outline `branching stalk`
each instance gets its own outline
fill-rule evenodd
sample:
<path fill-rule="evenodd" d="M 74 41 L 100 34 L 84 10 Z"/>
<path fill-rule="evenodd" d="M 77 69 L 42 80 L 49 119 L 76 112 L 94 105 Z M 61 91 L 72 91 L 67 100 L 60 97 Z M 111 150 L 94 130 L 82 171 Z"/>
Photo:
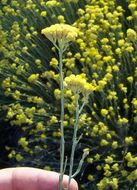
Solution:
<path fill-rule="evenodd" d="M 73 168 L 74 162 L 74 155 L 76 146 L 78 142 L 77 139 L 77 132 L 78 128 L 79 116 L 80 112 L 79 114 L 79 102 L 78 101 L 79 97 L 77 93 L 75 97 L 76 97 L 76 118 L 74 126 L 74 130 L 72 142 L 72 147 L 70 159 L 70 164 L 69 175 L 68 190 L 69 188 L 72 177 Z"/>
<path fill-rule="evenodd" d="M 64 90 L 63 77 L 64 79 L 63 72 L 62 60 L 63 52 L 61 48 L 59 50 L 59 63 L 60 79 L 60 83 L 61 99 L 61 110 L 60 125 L 61 135 L 60 150 L 60 169 L 59 184 L 59 190 L 62 190 L 63 188 L 63 183 L 64 167 L 64 153 L 65 149 L 64 144 L 65 144 L 64 137 L 64 129 L 63 125 L 64 119 Z"/>
<path fill-rule="evenodd" d="M 84 158 L 85 159 L 87 155 L 83 153 L 82 157 L 79 163 L 78 167 L 76 171 L 71 177 L 74 178 L 77 174 L 78 176 L 78 174 L 80 171 L 84 162 Z"/>

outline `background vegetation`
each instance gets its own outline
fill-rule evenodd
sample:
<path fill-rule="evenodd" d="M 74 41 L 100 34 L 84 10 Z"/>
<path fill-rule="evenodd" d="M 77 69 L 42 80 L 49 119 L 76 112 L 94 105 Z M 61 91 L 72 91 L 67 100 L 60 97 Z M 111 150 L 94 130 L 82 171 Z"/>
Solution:
<path fill-rule="evenodd" d="M 76 151 L 75 160 L 75 168 L 77 165 L 81 154 L 84 148 L 90 148 L 90 153 L 84 164 L 81 172 L 77 178 L 80 189 L 97 189 L 102 190 L 117 189 L 121 190 L 127 188 L 132 190 L 137 188 L 137 154 L 136 150 L 137 144 L 137 79 L 137 0 L 126 0 L 122 1 L 116 0 L 62 0 L 58 1 L 54 0 L 11 0 L 1 0 L 0 5 L 0 114 L 0 124 L 1 136 L 0 140 L 1 160 L 1 167 L 10 166 L 30 166 L 59 171 L 59 153 L 60 131 L 59 127 L 60 109 L 60 100 L 58 65 L 58 55 L 52 45 L 45 37 L 41 35 L 41 29 L 56 23 L 65 23 L 73 25 L 79 29 L 79 35 L 75 43 L 71 44 L 65 55 L 63 60 L 64 68 L 64 75 L 68 76 L 72 73 L 81 74 L 90 82 L 96 86 L 96 91 L 90 96 L 89 103 L 85 108 L 81 116 L 79 126 L 79 134 L 82 138 Z M 66 154 L 69 158 L 70 150 L 70 143 L 73 131 L 74 98 L 70 90 L 65 90 L 66 101 L 65 106 L 65 121 L 64 123 L 65 129 Z"/>

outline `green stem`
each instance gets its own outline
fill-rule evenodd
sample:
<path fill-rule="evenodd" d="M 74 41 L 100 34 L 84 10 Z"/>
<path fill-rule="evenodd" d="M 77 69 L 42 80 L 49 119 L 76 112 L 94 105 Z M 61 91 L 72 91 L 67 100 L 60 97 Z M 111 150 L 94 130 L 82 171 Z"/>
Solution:
<path fill-rule="evenodd" d="M 79 110 L 79 115 L 80 115 L 85 105 L 85 103 L 84 101 L 80 109 Z"/>
<path fill-rule="evenodd" d="M 64 136 L 64 129 L 63 125 L 64 119 L 64 91 L 63 76 L 63 72 L 62 57 L 63 52 L 62 49 L 59 49 L 59 62 L 60 78 L 60 83 L 61 99 L 61 110 L 60 125 L 61 135 L 60 150 L 60 169 L 59 184 L 59 190 L 62 190 L 63 188 L 63 183 L 64 167 L 64 148 L 65 150 L 64 143 L 65 145 Z"/>
<path fill-rule="evenodd" d="M 83 153 L 82 157 L 79 163 L 78 167 L 76 171 L 71 177 L 74 178 L 80 171 L 84 162 L 84 158 L 85 159 L 87 155 L 84 153 Z"/>
<path fill-rule="evenodd" d="M 77 143 L 77 132 L 78 128 L 79 116 L 79 107 L 78 98 L 79 98 L 77 94 L 76 95 L 76 118 L 74 126 L 74 130 L 72 142 L 72 147 L 70 159 L 70 163 L 69 176 L 69 180 L 67 189 L 69 190 L 70 183 L 72 178 L 73 167 L 74 163 L 74 156 L 75 150 Z"/>

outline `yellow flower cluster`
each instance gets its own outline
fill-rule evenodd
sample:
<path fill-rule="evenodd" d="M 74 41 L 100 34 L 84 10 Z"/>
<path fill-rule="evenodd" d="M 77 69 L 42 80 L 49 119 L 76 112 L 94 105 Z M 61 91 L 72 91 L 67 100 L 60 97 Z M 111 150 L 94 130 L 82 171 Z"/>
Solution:
<path fill-rule="evenodd" d="M 61 3 L 56 0 L 49 0 L 46 2 L 46 6 L 51 7 L 51 8 L 54 7 L 61 5 L 59 4 Z M 43 2 L 44 2 L 44 1 L 43 0 Z"/>
<path fill-rule="evenodd" d="M 28 82 L 31 83 L 35 83 L 38 79 L 39 78 L 39 74 L 31 74 L 28 78 Z"/>
<path fill-rule="evenodd" d="M 108 178 L 104 178 L 104 179 L 99 182 L 101 183 L 98 183 L 98 189 L 100 190 L 104 190 L 107 188 L 105 187 L 110 187 L 114 190 L 117 190 L 118 188 L 118 178 L 112 178 L 112 179 L 110 182 Z"/>
<path fill-rule="evenodd" d="M 27 98 L 27 102 L 30 103 L 39 104 L 43 104 L 44 102 L 42 97 L 34 96 L 30 96 Z"/>
<path fill-rule="evenodd" d="M 82 75 L 75 75 L 73 74 L 69 76 L 64 79 L 64 84 L 66 88 L 72 90 L 72 91 L 74 94 L 78 94 L 82 93 L 85 99 L 86 98 L 87 98 L 91 92 L 92 93 L 95 89 L 95 85 L 94 87 L 93 84 L 87 82 L 85 78 L 82 77 Z"/>
<path fill-rule="evenodd" d="M 137 169 L 133 170 L 127 177 L 128 181 L 131 182 L 136 181 L 137 179 Z"/>
<path fill-rule="evenodd" d="M 53 44 L 58 44 L 59 48 L 63 46 L 63 49 L 65 45 L 70 42 L 75 40 L 78 34 L 78 32 L 76 28 L 70 25 L 66 24 L 54 24 L 56 25 L 51 25 L 51 26 L 44 29 L 42 29 L 41 33 L 45 35 Z"/>
<path fill-rule="evenodd" d="M 136 31 L 132 29 L 128 29 L 127 32 L 127 38 L 131 41 L 135 41 L 137 39 L 137 35 Z"/>
<path fill-rule="evenodd" d="M 20 145 L 24 147 L 28 146 L 28 143 L 25 137 L 24 137 L 20 138 L 20 139 L 18 143 Z"/>
<path fill-rule="evenodd" d="M 58 122 L 58 120 L 56 116 L 52 116 L 48 123 L 49 127 L 50 125 L 54 125 L 53 124 Z"/>

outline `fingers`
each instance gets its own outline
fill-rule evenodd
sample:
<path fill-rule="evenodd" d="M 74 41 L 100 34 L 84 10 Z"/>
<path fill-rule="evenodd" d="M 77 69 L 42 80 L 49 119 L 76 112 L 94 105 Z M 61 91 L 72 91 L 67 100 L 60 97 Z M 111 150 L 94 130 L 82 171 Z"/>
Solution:
<path fill-rule="evenodd" d="M 73 179 L 72 178 L 69 190 L 78 190 L 78 186 L 77 182 Z M 66 175 L 64 175 L 63 180 L 63 187 L 66 188 L 67 188 L 68 184 L 69 177 Z"/>
<path fill-rule="evenodd" d="M 59 174 L 55 172 L 47 171 L 40 169 L 25 167 L 21 167 L 17 168 L 12 168 L 0 170 L 0 190 L 58 190 Z M 74 180 L 73 179 L 70 185 L 70 189 L 68 190 L 76 190 L 78 189 L 77 182 Z M 67 187 L 68 178 L 69 177 L 65 175 L 63 179 L 63 186 L 66 187 Z"/>
<path fill-rule="evenodd" d="M 28 168 L 22 167 L 24 168 L 15 168 L 12 172 L 12 187 L 13 189 L 11 190 L 36 190 L 40 189 L 39 187 L 38 180 L 38 176 L 40 171 L 37 169 L 32 168 Z"/>
<path fill-rule="evenodd" d="M 7 169 L 4 169 L 0 170 L 0 190 L 12 190 L 12 170 L 10 169 L 11 170 Z"/>
<path fill-rule="evenodd" d="M 45 172 L 41 171 L 43 172 L 39 173 L 38 177 L 38 181 L 40 189 L 41 190 L 58 190 L 59 178 L 59 174 L 55 172 Z M 70 188 L 69 190 L 78 190 L 77 182 L 73 179 L 71 183 Z M 66 188 L 68 183 L 68 176 L 66 175 L 64 175 L 63 180 L 63 187 Z"/>

